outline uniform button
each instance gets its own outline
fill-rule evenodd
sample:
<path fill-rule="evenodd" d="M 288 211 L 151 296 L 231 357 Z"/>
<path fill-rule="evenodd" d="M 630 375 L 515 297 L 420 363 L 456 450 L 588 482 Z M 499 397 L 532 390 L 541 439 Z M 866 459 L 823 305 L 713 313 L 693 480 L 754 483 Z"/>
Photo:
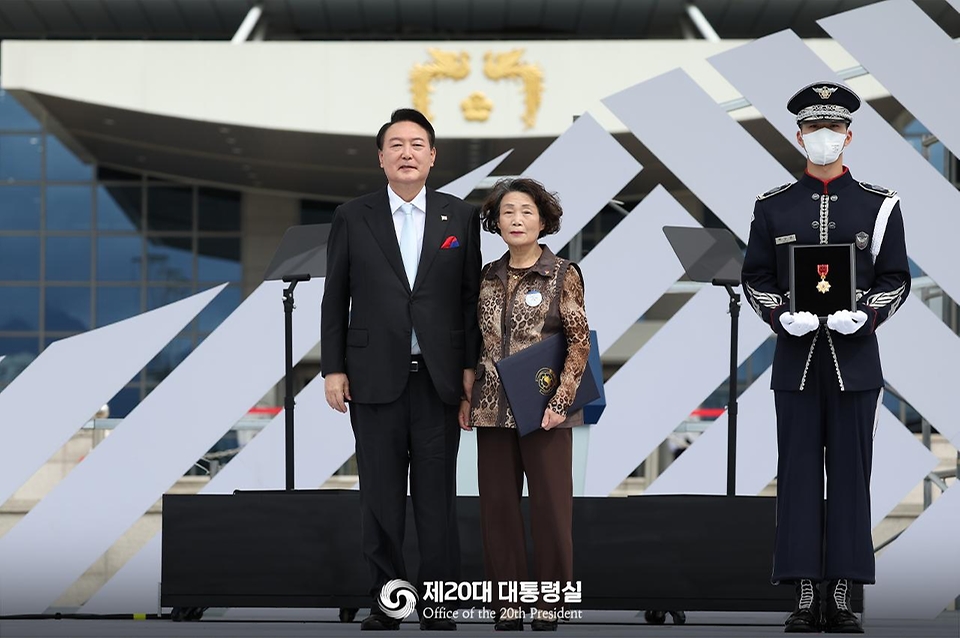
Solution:
<path fill-rule="evenodd" d="M 832 201 L 836 201 L 838 200 L 838 196 L 836 195 L 831 195 L 830 200 Z"/>
<path fill-rule="evenodd" d="M 811 224 L 811 228 L 816 229 L 818 229 L 820 225 L 818 221 L 813 221 Z"/>
<path fill-rule="evenodd" d="M 820 194 L 814 193 L 811 196 L 813 200 L 817 200 L 820 199 Z"/>
<path fill-rule="evenodd" d="M 830 223 L 829 221 L 828 228 L 831 229 L 835 229 L 836 227 L 836 226 L 835 222 L 831 221 Z"/>

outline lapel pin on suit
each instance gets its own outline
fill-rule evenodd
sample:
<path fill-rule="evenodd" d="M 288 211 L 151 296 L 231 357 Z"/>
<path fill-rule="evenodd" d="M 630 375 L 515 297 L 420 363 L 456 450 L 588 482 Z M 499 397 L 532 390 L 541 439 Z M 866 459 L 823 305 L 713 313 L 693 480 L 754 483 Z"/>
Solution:
<path fill-rule="evenodd" d="M 441 215 L 441 221 L 446 221 L 448 220 L 448 216 L 446 215 Z"/>

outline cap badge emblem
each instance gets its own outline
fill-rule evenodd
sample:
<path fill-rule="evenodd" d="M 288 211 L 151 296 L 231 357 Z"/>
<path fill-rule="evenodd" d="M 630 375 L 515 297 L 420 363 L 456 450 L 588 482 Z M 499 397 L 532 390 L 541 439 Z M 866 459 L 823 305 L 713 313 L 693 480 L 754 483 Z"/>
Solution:
<path fill-rule="evenodd" d="M 818 94 L 821 99 L 825 100 L 830 98 L 833 93 L 837 90 L 837 87 L 820 86 L 822 87 L 813 87 L 812 90 Z"/>

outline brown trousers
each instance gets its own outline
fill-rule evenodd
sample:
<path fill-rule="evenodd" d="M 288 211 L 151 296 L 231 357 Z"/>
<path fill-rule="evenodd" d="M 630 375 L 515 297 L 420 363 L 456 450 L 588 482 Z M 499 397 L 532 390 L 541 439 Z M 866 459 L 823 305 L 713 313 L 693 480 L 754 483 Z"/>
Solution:
<path fill-rule="evenodd" d="M 493 587 L 492 596 L 496 608 L 532 606 L 501 598 L 499 582 L 538 581 L 559 582 L 561 590 L 567 581 L 573 581 L 572 511 L 573 503 L 572 461 L 572 431 L 568 428 L 538 431 L 521 438 L 513 428 L 477 427 L 478 475 L 485 571 Z M 532 579 L 528 575 L 526 545 L 521 506 L 524 473 L 527 477 L 534 558 Z M 556 610 L 561 604 L 539 600 L 536 605 L 541 610 Z"/>

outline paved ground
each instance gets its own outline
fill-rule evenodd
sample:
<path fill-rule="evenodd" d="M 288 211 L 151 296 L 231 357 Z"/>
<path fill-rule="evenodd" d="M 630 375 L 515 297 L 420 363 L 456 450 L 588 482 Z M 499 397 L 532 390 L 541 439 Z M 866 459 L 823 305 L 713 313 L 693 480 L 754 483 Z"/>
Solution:
<path fill-rule="evenodd" d="M 113 620 L 101 619 L 67 620 L 0 620 L 0 637 L 5 638 L 190 638 L 255 637 L 284 638 L 352 636 L 359 634 L 359 623 L 345 624 L 338 622 L 336 610 L 271 610 L 209 611 L 202 622 L 174 623 L 168 620 Z M 684 625 L 672 625 L 669 618 L 664 626 L 649 625 L 634 612 L 613 612 L 585 611 L 582 620 L 561 624 L 558 633 L 570 637 L 578 636 L 594 638 L 627 636 L 680 638 L 685 637 L 750 638 L 782 635 L 783 613 L 734 613 L 690 612 Z M 958 638 L 960 634 L 960 612 L 945 612 L 933 621 L 914 621 L 866 620 L 867 636 L 906 638 Z M 490 636 L 495 635 L 491 622 L 460 622 L 457 636 Z M 393 636 L 423 636 L 416 622 L 406 621 Z"/>

